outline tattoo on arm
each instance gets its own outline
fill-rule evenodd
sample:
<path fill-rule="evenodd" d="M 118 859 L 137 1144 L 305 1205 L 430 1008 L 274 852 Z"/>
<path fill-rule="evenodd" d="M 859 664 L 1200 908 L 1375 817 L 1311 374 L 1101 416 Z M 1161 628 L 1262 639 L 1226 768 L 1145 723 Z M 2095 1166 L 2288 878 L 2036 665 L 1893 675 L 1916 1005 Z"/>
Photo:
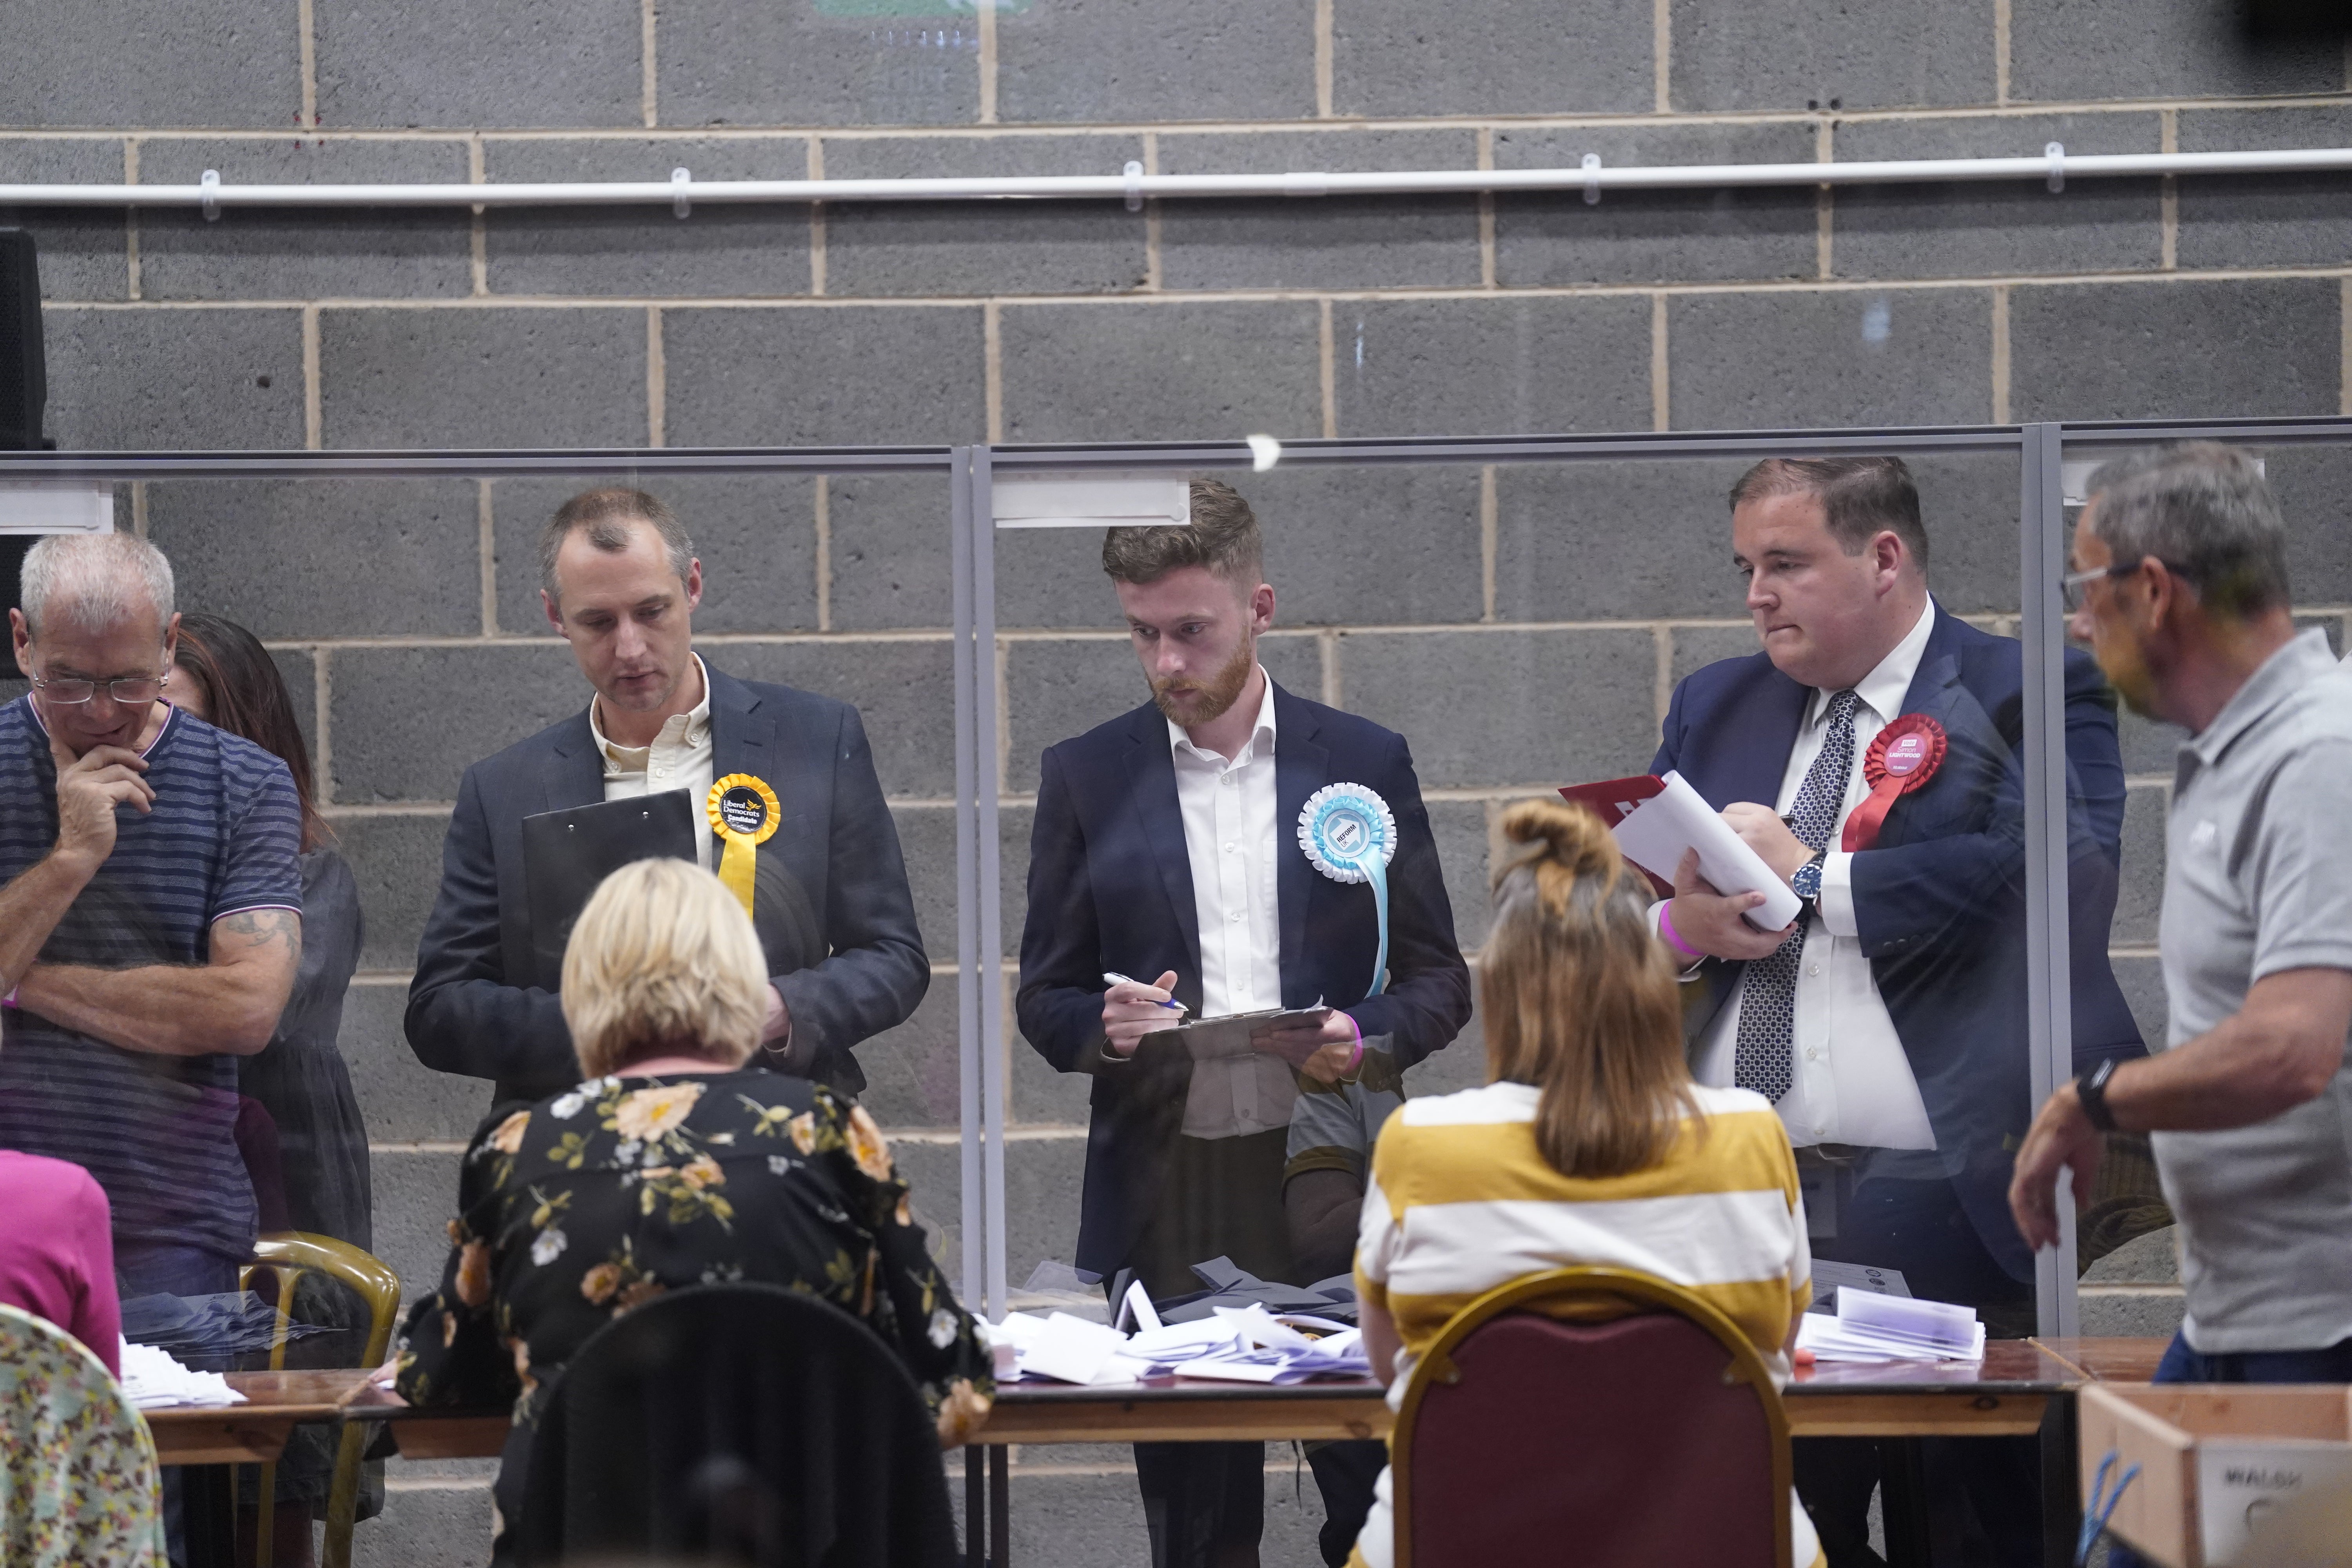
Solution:
<path fill-rule="evenodd" d="M 215 929 L 244 939 L 243 944 L 251 948 L 268 948 L 281 945 L 289 958 L 299 961 L 301 948 L 300 917 L 291 910 L 264 909 L 236 912 L 215 922 Z"/>

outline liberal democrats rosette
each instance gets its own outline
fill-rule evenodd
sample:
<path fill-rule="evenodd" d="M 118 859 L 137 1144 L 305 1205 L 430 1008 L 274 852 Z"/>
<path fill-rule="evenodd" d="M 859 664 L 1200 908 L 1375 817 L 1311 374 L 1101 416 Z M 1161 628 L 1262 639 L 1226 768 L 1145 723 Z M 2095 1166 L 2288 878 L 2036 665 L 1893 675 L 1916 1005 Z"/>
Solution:
<path fill-rule="evenodd" d="M 1385 987 L 1389 942 L 1389 900 L 1386 870 L 1396 851 L 1397 831 L 1391 812 L 1378 794 L 1359 784 L 1340 783 L 1326 785 L 1307 799 L 1297 826 L 1297 840 L 1309 861 L 1323 876 L 1342 883 L 1370 883 L 1374 897 L 1378 943 L 1368 995 L 1378 995 Z"/>

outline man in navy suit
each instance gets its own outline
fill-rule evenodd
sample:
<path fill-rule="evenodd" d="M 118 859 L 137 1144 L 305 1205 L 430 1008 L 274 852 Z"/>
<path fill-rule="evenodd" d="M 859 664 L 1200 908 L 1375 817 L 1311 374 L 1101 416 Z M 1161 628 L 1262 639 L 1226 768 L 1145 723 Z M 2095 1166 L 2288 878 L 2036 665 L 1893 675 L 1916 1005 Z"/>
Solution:
<path fill-rule="evenodd" d="M 1370 1052 L 1399 1071 L 1451 1041 L 1471 1016 L 1469 985 L 1409 750 L 1401 735 L 1280 689 L 1256 662 L 1256 640 L 1275 621 L 1255 518 L 1232 487 L 1206 479 L 1192 485 L 1191 526 L 1109 530 L 1103 553 L 1153 700 L 1043 754 L 1017 1005 L 1022 1033 L 1055 1068 L 1094 1077 L 1077 1267 L 1102 1277 L 1130 1268 L 1156 1298 L 1199 1289 L 1189 1266 L 1223 1255 L 1261 1279 L 1291 1279 L 1294 1265 L 1282 1197 L 1288 1127 L 1301 1077 L 1327 1084 L 1358 1079 Z M 1245 1568 L 1257 1563 L 1265 1452 L 1261 1444 L 1158 1444 L 1135 1450 L 1156 1568 Z M 1297 828 L 1310 795 L 1341 782 L 1376 792 L 1394 816 L 1385 984 L 1375 968 L 1380 935 L 1372 888 L 1320 875 L 1300 847 Z M 1175 1040 L 1143 1038 L 1181 1016 L 1210 1016 L 1321 1003 L 1337 1009 L 1323 1026 L 1274 1034 L 1248 1055 L 1197 1061 Z M 1334 1445 L 1316 1465 L 1331 1514 L 1362 1516 L 1378 1458 L 1357 1479 L 1336 1450 L 1379 1445 Z"/>
<path fill-rule="evenodd" d="M 1686 1014 L 1695 1072 L 1705 1082 L 1752 1088 L 1776 1102 L 1797 1151 L 1816 1258 L 1902 1269 L 1914 1295 L 1976 1306 L 1995 1336 L 2033 1331 L 2032 1261 L 2005 1204 L 2011 1163 L 2031 1116 L 2026 1000 L 2021 645 L 1971 628 L 1933 602 L 1927 582 L 1927 541 L 1913 481 L 1900 458 L 1864 458 L 1760 462 L 1732 489 L 1732 543 L 1763 651 L 1699 669 L 1675 689 L 1653 772 L 1678 771 L 1806 902 L 1792 929 L 1762 932 L 1742 918 L 1763 896 L 1722 897 L 1685 864 L 1672 900 L 1659 907 L 1660 934 L 1687 955 L 1701 995 Z M 2137 1029 L 2105 959 L 2126 795 L 2112 699 L 2090 658 L 2069 649 L 2065 669 L 2074 1049 L 2085 1061 L 2141 1051 Z M 2029 1442 L 1958 1444 L 1928 1462 L 1958 1481 L 2000 1563 L 2039 1559 L 2038 1489 Z M 1870 1445 L 1800 1443 L 1798 1480 L 1832 1564 L 1872 1562 L 1864 1521 L 1876 1467 Z M 1844 851 L 1842 830 L 1872 794 L 1871 743 L 1891 727 L 1943 753 L 1923 783 L 1894 797 L 1869 847 Z"/>
<path fill-rule="evenodd" d="M 716 781 L 744 773 L 770 786 L 779 805 L 777 830 L 755 849 L 752 918 L 772 974 L 763 1046 L 769 1065 L 855 1094 L 866 1083 L 850 1047 L 908 1017 L 927 989 L 929 971 L 896 833 L 856 708 L 789 687 L 738 680 L 709 666 L 691 649 L 691 616 L 702 595 L 702 567 L 679 521 L 657 497 L 614 488 L 587 492 L 564 503 L 543 532 L 540 549 L 544 609 L 595 691 L 585 710 L 467 768 L 446 837 L 442 887 L 422 938 L 404 1023 L 411 1047 L 426 1067 L 496 1080 L 495 1101 L 535 1100 L 573 1083 L 580 1073 L 556 992 L 537 984 L 524 879 L 521 821 L 528 815 L 679 789 L 688 790 L 701 864 L 717 865 L 705 801 Z"/>

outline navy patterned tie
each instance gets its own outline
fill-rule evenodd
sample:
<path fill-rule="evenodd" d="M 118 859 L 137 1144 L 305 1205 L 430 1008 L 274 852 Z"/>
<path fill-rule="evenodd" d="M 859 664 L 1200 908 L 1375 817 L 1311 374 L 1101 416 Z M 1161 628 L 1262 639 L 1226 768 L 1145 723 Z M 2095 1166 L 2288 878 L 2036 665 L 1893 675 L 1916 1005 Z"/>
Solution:
<path fill-rule="evenodd" d="M 1786 942 L 1769 957 L 1748 963 L 1740 1000 L 1735 1061 L 1735 1083 L 1777 1103 L 1791 1088 L 1793 1063 L 1793 1006 L 1806 922 L 1801 918 Z M 1789 818 L 1794 835 L 1816 852 L 1825 848 L 1847 793 L 1853 754 L 1856 693 L 1847 689 L 1832 695 L 1828 711 L 1829 731 L 1801 784 Z"/>

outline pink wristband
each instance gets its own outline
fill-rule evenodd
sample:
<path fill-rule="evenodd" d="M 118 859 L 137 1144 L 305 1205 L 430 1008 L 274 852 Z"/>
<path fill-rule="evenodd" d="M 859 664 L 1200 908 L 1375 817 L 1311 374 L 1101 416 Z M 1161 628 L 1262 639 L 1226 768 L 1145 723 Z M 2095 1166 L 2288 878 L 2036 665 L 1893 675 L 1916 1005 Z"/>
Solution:
<path fill-rule="evenodd" d="M 1671 900 L 1659 906 L 1659 933 L 1676 950 L 1694 959 L 1701 959 L 1707 955 L 1688 946 L 1679 936 L 1671 920 Z"/>

